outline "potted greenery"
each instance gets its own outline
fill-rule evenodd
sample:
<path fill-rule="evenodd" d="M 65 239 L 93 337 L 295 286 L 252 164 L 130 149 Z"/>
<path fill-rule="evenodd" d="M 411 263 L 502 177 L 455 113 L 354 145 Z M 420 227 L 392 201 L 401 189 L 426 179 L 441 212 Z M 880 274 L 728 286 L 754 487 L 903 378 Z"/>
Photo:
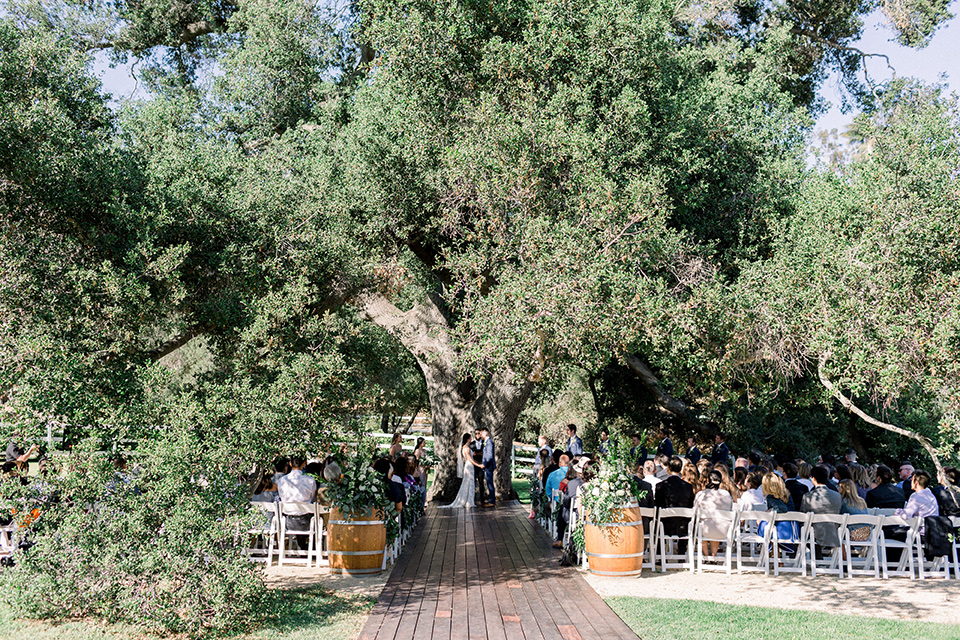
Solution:
<path fill-rule="evenodd" d="M 633 479 L 633 462 L 630 458 L 629 448 L 623 445 L 619 438 L 611 438 L 607 454 L 602 460 L 595 477 L 582 487 L 580 495 L 580 517 L 573 533 L 573 538 L 581 553 L 586 553 L 592 574 L 618 576 L 638 575 L 641 571 L 644 546 L 644 535 L 638 500 L 644 498 L 646 492 L 641 492 Z"/>
<path fill-rule="evenodd" d="M 384 477 L 373 469 L 371 461 L 376 450 L 370 443 L 361 442 L 352 456 L 344 456 L 340 464 L 342 474 L 340 478 L 332 482 L 328 492 L 331 503 L 331 511 L 328 526 L 328 549 L 331 570 L 335 573 L 360 574 L 371 574 L 381 572 L 383 564 L 383 556 L 386 546 L 394 541 L 399 534 L 396 507 L 387 497 Z"/>

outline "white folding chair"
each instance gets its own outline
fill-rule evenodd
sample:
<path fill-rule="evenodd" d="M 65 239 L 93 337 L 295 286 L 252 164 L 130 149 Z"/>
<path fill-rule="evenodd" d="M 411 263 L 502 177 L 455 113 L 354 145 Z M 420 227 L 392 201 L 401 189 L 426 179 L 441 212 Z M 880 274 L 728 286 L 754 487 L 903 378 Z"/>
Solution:
<path fill-rule="evenodd" d="M 246 532 L 248 538 L 253 537 L 253 546 L 244 546 L 245 556 L 252 561 L 264 561 L 269 567 L 272 563 L 279 526 L 278 505 L 274 502 L 267 502 L 251 501 L 251 506 L 253 522 Z M 262 541 L 263 547 L 257 547 L 257 541 Z"/>
<path fill-rule="evenodd" d="M 402 536 L 398 535 L 392 543 L 387 543 L 384 550 L 382 569 L 386 570 L 388 559 L 391 564 L 395 565 L 402 549 L 402 544 L 401 540 Z M 398 529 L 401 525 L 401 514 L 398 513 L 394 516 Z"/>
<path fill-rule="evenodd" d="M 286 562 L 298 563 L 303 561 L 308 568 L 314 560 L 316 553 L 315 549 L 317 519 L 315 503 L 295 502 L 281 502 L 279 507 L 280 515 L 280 550 L 279 565 L 283 567 Z M 313 515 L 307 529 L 292 529 L 287 527 L 286 515 L 309 515 Z M 295 555 L 288 557 L 288 543 L 290 538 L 295 540 L 295 536 L 305 536 L 308 541 L 308 548 L 305 553 L 301 550 Z"/>
<path fill-rule="evenodd" d="M 770 542 L 772 547 L 774 575 L 778 576 L 782 573 L 798 573 L 806 576 L 807 565 L 806 541 L 809 535 L 809 522 L 811 513 L 795 512 L 775 513 L 771 525 L 771 533 Z M 783 554 L 782 545 L 792 545 L 795 549 L 795 554 L 792 560 Z M 777 525 L 785 522 L 792 523 L 790 534 L 783 533 Z"/>
<path fill-rule="evenodd" d="M 919 518 L 915 517 L 908 519 L 898 516 L 882 516 L 882 526 L 879 541 L 882 575 L 885 580 L 891 576 L 915 578 L 914 563 L 915 550 L 918 538 Z M 905 541 L 896 540 L 888 537 L 888 533 L 884 527 L 902 527 L 906 534 Z M 900 558 L 895 568 L 890 569 L 889 550 L 900 550 Z"/>
<path fill-rule="evenodd" d="M 960 535 L 956 535 L 960 532 L 960 517 L 951 517 L 951 521 L 955 531 L 954 539 L 952 545 L 952 562 L 954 579 L 960 580 Z"/>
<path fill-rule="evenodd" d="M 712 568 L 723 568 L 729 576 L 732 572 L 732 561 L 734 540 L 738 519 L 738 511 L 731 510 L 711 513 L 710 520 L 705 520 L 698 514 L 696 521 L 695 540 L 696 548 L 697 572 L 702 573 L 705 567 Z M 721 560 L 720 556 L 705 556 L 703 552 L 704 542 L 722 542 L 725 548 L 722 565 L 705 564 L 705 560 Z M 722 537 L 715 537 L 707 536 L 705 530 L 705 523 L 715 523 L 723 530 Z"/>
<path fill-rule="evenodd" d="M 762 571 L 769 576 L 770 568 L 770 552 L 769 548 L 772 535 L 774 512 L 748 510 L 746 511 L 738 511 L 738 517 L 734 542 L 737 554 L 737 572 L 741 574 L 745 571 Z M 751 564 L 744 566 L 743 551 L 745 547 L 748 552 Z"/>
<path fill-rule="evenodd" d="M 327 521 L 331 508 L 317 504 L 316 507 L 315 526 L 316 536 L 315 549 L 317 566 L 329 566 L 328 539 L 328 532 Z"/>
<path fill-rule="evenodd" d="M 551 539 L 556 540 L 557 532 L 557 523 L 556 523 L 558 511 L 560 507 L 560 501 L 563 493 L 558 489 L 551 490 L 550 511 L 548 529 Z"/>
<path fill-rule="evenodd" d="M 879 548 L 878 542 L 880 534 L 882 517 L 874 515 L 848 515 L 846 526 L 841 531 L 841 543 L 846 557 L 847 567 L 846 576 L 850 577 L 857 575 L 866 575 L 880 578 Z M 851 532 L 864 527 L 870 527 L 870 537 L 866 540 L 859 541 L 851 539 Z M 855 550 L 861 553 L 854 554 Z"/>
<path fill-rule="evenodd" d="M 940 578 L 949 579 L 950 575 L 951 557 L 950 555 L 934 557 L 932 560 L 927 560 L 924 551 L 923 537 L 920 534 L 919 528 L 925 524 L 922 518 L 920 522 L 915 540 L 916 560 L 919 580 L 923 580 L 927 578 Z"/>
<path fill-rule="evenodd" d="M 642 521 L 646 521 L 644 536 L 645 538 L 645 548 L 644 552 L 647 557 L 648 568 L 652 571 L 656 571 L 656 541 L 657 511 L 656 507 L 640 507 L 639 511 Z"/>
<path fill-rule="evenodd" d="M 662 573 L 669 569 L 684 569 L 694 571 L 694 551 L 693 547 L 695 540 L 693 533 L 695 529 L 695 510 L 691 508 L 658 508 L 657 527 L 658 554 Z M 665 520 L 670 518 L 684 519 L 688 521 L 686 535 L 666 535 L 665 530 Z M 686 552 L 680 554 L 679 547 L 681 542 L 686 542 Z"/>
<path fill-rule="evenodd" d="M 829 557 L 822 557 L 818 559 L 816 553 L 815 535 L 817 526 L 835 528 L 837 533 L 837 540 L 841 541 L 842 531 L 845 527 L 848 516 L 847 514 L 811 514 L 808 526 L 806 541 L 806 549 L 809 553 L 809 563 L 812 577 L 816 577 L 818 573 L 843 577 L 844 568 L 842 560 L 843 550 L 843 543 L 831 549 Z M 826 548 L 821 548 L 821 554 L 826 554 Z"/>

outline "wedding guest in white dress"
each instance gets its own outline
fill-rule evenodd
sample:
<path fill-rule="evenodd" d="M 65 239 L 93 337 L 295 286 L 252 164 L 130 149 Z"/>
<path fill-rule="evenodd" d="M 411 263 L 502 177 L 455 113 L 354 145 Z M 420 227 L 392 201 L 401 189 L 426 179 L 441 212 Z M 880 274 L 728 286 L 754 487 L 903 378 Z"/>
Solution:
<path fill-rule="evenodd" d="M 462 478 L 460 489 L 455 499 L 451 504 L 438 507 L 442 509 L 449 508 L 475 508 L 475 492 L 476 488 L 475 473 L 476 468 L 483 466 L 474 460 L 470 444 L 473 440 L 473 436 L 469 433 L 464 433 L 458 452 L 457 469 L 458 477 Z"/>

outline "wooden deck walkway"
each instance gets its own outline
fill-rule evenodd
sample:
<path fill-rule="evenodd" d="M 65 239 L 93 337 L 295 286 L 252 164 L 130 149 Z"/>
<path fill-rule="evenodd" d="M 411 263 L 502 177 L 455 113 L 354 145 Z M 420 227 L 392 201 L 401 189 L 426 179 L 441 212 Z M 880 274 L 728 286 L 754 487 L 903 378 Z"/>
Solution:
<path fill-rule="evenodd" d="M 594 640 L 638 639 L 635 635 L 588 585 L 575 569 L 559 566 L 559 552 L 553 549 L 547 533 L 526 518 L 528 511 L 516 502 L 502 503 L 493 509 L 439 510 L 431 506 L 409 541 L 360 635 L 360 640 L 523 640 Z"/>

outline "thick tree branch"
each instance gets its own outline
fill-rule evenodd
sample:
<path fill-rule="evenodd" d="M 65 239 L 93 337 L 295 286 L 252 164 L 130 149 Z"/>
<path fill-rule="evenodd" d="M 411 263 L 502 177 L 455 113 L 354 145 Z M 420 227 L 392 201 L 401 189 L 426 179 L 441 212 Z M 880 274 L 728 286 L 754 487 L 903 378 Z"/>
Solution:
<path fill-rule="evenodd" d="M 182 45 L 192 41 L 203 35 L 213 33 L 219 30 L 218 24 L 206 20 L 202 20 L 197 22 L 187 24 L 182 29 L 179 35 L 179 44 Z"/>
<path fill-rule="evenodd" d="M 834 398 L 838 400 L 842 406 L 859 417 L 866 422 L 873 425 L 892 432 L 918 441 L 928 453 L 934 462 L 937 474 L 937 478 L 942 480 L 944 476 L 942 466 L 937 455 L 936 450 L 929 439 L 915 432 L 879 420 L 867 414 L 857 407 L 850 399 L 843 395 L 837 387 L 830 381 L 825 372 L 825 365 L 832 353 L 828 351 L 820 355 L 818 367 L 818 375 L 821 382 Z"/>
<path fill-rule="evenodd" d="M 833 41 L 826 39 L 811 31 L 798 27 L 794 27 L 789 31 L 794 35 L 799 35 L 838 51 L 843 51 L 857 54 L 862 59 L 875 57 L 884 59 L 889 69 L 893 70 L 889 57 L 886 54 L 866 52 L 858 48 L 846 45 L 842 45 Z"/>
<path fill-rule="evenodd" d="M 625 356 L 626 364 L 638 377 L 644 385 L 654 396 L 658 404 L 664 409 L 680 418 L 689 426 L 702 432 L 702 425 L 689 405 L 667 393 L 663 388 L 659 380 L 648 366 L 635 355 L 629 354 Z"/>
<path fill-rule="evenodd" d="M 153 361 L 157 361 L 175 351 L 188 343 L 189 341 L 203 333 L 203 327 L 199 325 L 195 325 L 182 334 L 175 337 L 147 353 L 147 357 Z"/>

